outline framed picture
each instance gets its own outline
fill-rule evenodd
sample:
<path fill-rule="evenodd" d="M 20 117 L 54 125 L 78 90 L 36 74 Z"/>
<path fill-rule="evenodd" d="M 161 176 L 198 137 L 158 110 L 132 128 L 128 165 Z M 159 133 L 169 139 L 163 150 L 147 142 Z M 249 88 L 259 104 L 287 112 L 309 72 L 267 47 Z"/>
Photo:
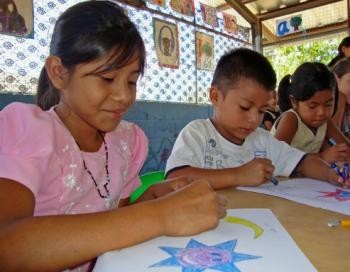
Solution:
<path fill-rule="evenodd" d="M 0 0 L 0 33 L 3 34 L 13 35 L 16 36 L 33 38 L 33 0 Z"/>
<path fill-rule="evenodd" d="M 237 20 L 235 16 L 223 13 L 224 27 L 226 31 L 230 33 L 234 33 L 236 34 L 238 30 L 237 24 Z"/>
<path fill-rule="evenodd" d="M 178 68 L 179 66 L 179 51 L 178 34 L 177 25 L 155 18 L 153 18 L 154 32 L 154 38 L 156 53 L 158 60 L 159 65 L 163 67 Z"/>
<path fill-rule="evenodd" d="M 200 7 L 203 20 L 205 23 L 210 25 L 214 27 L 217 27 L 218 25 L 217 19 L 216 8 L 206 5 L 202 3 L 200 3 Z"/>
<path fill-rule="evenodd" d="M 197 65 L 197 69 L 208 70 L 213 70 L 214 47 L 214 41 L 213 36 L 200 32 L 196 32 L 196 53 Z"/>
<path fill-rule="evenodd" d="M 167 6 L 166 5 L 166 1 L 164 0 L 145 0 L 148 2 L 152 4 L 157 5 L 163 7 Z"/>
<path fill-rule="evenodd" d="M 194 12 L 195 12 L 194 8 L 194 4 L 193 0 L 170 0 L 170 5 L 173 10 L 182 14 L 189 16 L 194 16 Z"/>

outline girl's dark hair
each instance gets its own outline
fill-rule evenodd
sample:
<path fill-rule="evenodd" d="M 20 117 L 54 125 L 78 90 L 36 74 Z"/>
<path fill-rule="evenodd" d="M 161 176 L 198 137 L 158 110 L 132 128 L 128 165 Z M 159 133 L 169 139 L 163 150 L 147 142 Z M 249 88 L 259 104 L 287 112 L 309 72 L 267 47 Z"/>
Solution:
<path fill-rule="evenodd" d="M 8 8 L 11 3 L 13 6 L 13 14 L 14 14 L 18 15 L 18 11 L 16 3 L 12 0 L 6 0 L 8 1 L 4 1 L 5 13 L 8 13 L 9 11 L 10 10 Z"/>
<path fill-rule="evenodd" d="M 58 19 L 55 25 L 50 45 L 50 55 L 56 56 L 60 58 L 63 64 L 68 70 L 73 71 L 76 65 L 93 61 L 107 54 L 111 54 L 109 60 L 109 67 L 103 66 L 92 73 L 99 74 L 126 66 L 136 55 L 140 61 L 140 71 L 143 75 L 145 64 L 145 47 L 142 39 L 136 27 L 126 15 L 124 10 L 115 3 L 107 1 L 85 1 L 77 4 L 67 9 Z M 60 97 L 60 93 L 53 85 L 49 79 L 45 67 L 41 70 L 37 91 L 37 103 L 42 109 L 46 110 L 59 102 Z"/>
<path fill-rule="evenodd" d="M 311 98 L 316 92 L 326 90 L 324 89 L 329 89 L 335 93 L 335 101 L 334 106 L 337 102 L 336 81 L 333 73 L 329 70 L 327 66 L 321 63 L 315 62 L 307 62 L 300 65 L 296 70 L 293 75 L 287 75 L 283 77 L 279 84 L 278 89 L 278 96 L 279 106 L 282 112 L 288 110 L 293 107 L 290 100 L 290 96 L 292 96 L 298 101 L 305 101 Z"/>
<path fill-rule="evenodd" d="M 242 78 L 251 79 L 262 85 L 262 86 L 268 90 L 274 90 L 276 85 L 276 75 L 269 61 L 264 56 L 257 52 L 246 48 L 239 48 L 231 51 L 221 57 L 217 64 L 213 77 L 211 85 L 213 86 L 217 86 L 220 91 L 225 95 L 230 88 L 234 85 Z"/>
<path fill-rule="evenodd" d="M 337 77 L 340 78 L 345 75 L 345 74 L 350 73 L 350 57 L 346 57 L 337 62 L 336 64 L 332 69 L 332 70 Z"/>
<path fill-rule="evenodd" d="M 328 65 L 329 67 L 333 67 L 339 60 L 345 57 L 343 50 L 342 52 L 342 47 L 350 47 L 350 36 L 347 36 L 341 41 L 338 47 L 338 51 L 337 56 L 330 61 Z"/>

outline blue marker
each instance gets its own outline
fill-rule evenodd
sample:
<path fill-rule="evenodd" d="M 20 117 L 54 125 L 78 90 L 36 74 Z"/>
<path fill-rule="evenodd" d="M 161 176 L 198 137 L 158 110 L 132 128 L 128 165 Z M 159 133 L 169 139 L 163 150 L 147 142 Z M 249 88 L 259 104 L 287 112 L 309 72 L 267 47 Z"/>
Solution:
<path fill-rule="evenodd" d="M 266 158 L 266 152 L 265 150 L 263 151 L 256 150 L 254 153 L 255 158 Z M 279 182 L 277 178 L 273 177 L 272 176 L 270 180 L 275 186 L 278 185 Z"/>
<path fill-rule="evenodd" d="M 278 185 L 279 182 L 277 178 L 273 177 L 272 176 L 270 180 L 274 185 Z"/>
<path fill-rule="evenodd" d="M 334 163 L 332 163 L 331 166 L 337 173 L 337 174 L 343 178 L 344 182 L 349 178 L 350 171 L 350 167 L 348 163 L 344 163 L 341 171 L 338 166 Z M 329 138 L 328 141 L 330 144 L 330 145 L 334 146 L 336 145 L 336 141 L 332 138 Z"/>
<path fill-rule="evenodd" d="M 336 145 L 336 141 L 332 138 L 329 138 L 328 141 L 330 144 L 330 145 L 335 146 Z"/>
<path fill-rule="evenodd" d="M 342 172 L 336 163 L 331 163 L 331 165 L 330 165 L 332 169 L 334 169 L 339 176 L 343 177 Z"/>

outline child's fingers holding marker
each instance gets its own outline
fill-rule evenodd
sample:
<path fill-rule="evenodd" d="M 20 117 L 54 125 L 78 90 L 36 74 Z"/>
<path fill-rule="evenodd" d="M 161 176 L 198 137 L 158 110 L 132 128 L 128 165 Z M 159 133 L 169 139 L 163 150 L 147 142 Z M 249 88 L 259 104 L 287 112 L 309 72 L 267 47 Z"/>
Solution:
<path fill-rule="evenodd" d="M 350 186 L 350 167 L 349 163 L 345 162 L 343 165 L 342 173 L 343 183 L 343 187 L 345 188 L 349 188 Z"/>
<path fill-rule="evenodd" d="M 343 188 L 345 188 L 349 189 L 350 187 L 350 179 L 348 179 L 344 181 L 343 184 Z"/>
<path fill-rule="evenodd" d="M 217 193 L 216 195 L 216 199 L 218 210 L 218 217 L 220 218 L 224 218 L 226 216 L 227 210 L 226 212 L 227 208 L 228 200 L 224 195 Z"/>
<path fill-rule="evenodd" d="M 193 235 L 212 228 L 216 227 L 220 218 L 224 217 L 226 213 L 226 203 L 223 196 L 218 195 L 211 187 L 208 181 L 204 180 L 196 180 L 190 184 L 168 195 L 168 197 L 160 199 L 164 204 L 160 206 L 161 210 L 160 216 L 163 220 L 165 227 L 165 234 L 171 236 Z M 169 216 L 169 211 L 171 211 L 171 216 Z"/>
<path fill-rule="evenodd" d="M 343 176 L 342 178 L 341 173 L 337 173 L 336 169 L 331 169 L 333 168 L 329 169 L 327 181 L 337 186 L 339 186 L 343 187 L 344 181 Z"/>
<path fill-rule="evenodd" d="M 321 152 L 321 158 L 328 162 L 340 161 L 344 161 L 346 160 L 348 155 L 347 146 L 344 144 L 338 144 L 336 145 L 331 147 Z"/>
<path fill-rule="evenodd" d="M 348 153 L 348 149 L 346 144 L 342 143 L 343 144 L 339 144 L 335 146 L 334 145 L 335 151 L 336 156 L 335 161 L 345 161 L 347 158 Z"/>

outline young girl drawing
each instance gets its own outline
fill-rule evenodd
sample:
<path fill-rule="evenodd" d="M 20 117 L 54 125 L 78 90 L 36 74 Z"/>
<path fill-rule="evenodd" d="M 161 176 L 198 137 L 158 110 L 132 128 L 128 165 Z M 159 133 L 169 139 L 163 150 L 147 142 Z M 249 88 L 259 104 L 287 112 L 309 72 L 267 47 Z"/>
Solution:
<path fill-rule="evenodd" d="M 343 58 L 342 60 L 338 61 L 332 69 L 336 77 L 337 82 L 337 86 L 339 90 L 339 98 L 337 111 L 333 117 L 333 120 L 337 126 L 341 129 L 342 133 L 349 139 L 350 135 L 350 58 Z"/>
<path fill-rule="evenodd" d="M 196 181 L 173 192 L 185 179 L 161 183 L 147 191 L 142 199 L 154 199 L 127 207 L 129 195 L 139 184 L 138 174 L 147 153 L 147 140 L 141 129 L 135 125 L 122 120 L 124 114 L 135 100 L 136 83 L 144 68 L 145 60 L 145 47 L 138 31 L 121 9 L 114 3 L 106 1 L 90 1 L 80 3 L 70 8 L 58 18 L 51 41 L 50 52 L 41 75 L 38 90 L 38 106 L 18 103 L 12 103 L 0 112 L 0 263 L 1 271 L 55 271 L 73 269 L 80 271 L 90 271 L 94 258 L 106 251 L 129 246 L 160 235 L 191 235 L 215 227 L 219 219 L 225 215 L 225 198 L 214 193 L 207 181 Z"/>
<path fill-rule="evenodd" d="M 278 89 L 280 109 L 283 113 L 279 119 L 275 122 L 271 132 L 278 139 L 286 142 L 292 146 L 304 151 L 318 156 L 330 163 L 338 161 L 343 161 L 348 159 L 348 141 L 336 127 L 331 118 L 334 110 L 335 98 L 334 100 L 336 84 L 334 76 L 325 65 L 317 62 L 311 63 L 308 62 L 301 65 L 297 68 L 294 74 L 285 76 L 281 81 Z M 327 142 L 332 138 L 337 144 L 330 147 Z"/>

